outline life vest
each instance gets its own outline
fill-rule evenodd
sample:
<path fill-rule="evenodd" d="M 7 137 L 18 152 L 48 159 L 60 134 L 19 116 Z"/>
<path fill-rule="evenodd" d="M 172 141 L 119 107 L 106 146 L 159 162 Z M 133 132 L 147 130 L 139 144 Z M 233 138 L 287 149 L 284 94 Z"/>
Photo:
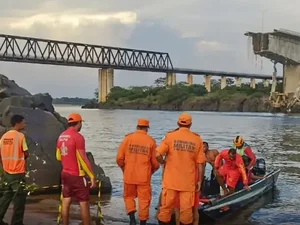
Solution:
<path fill-rule="evenodd" d="M 250 147 L 245 141 L 243 145 L 241 149 L 240 147 L 240 149 L 233 145 L 233 148 L 236 149 L 237 153 L 241 156 L 243 157 L 244 156 L 248 156 L 246 155 L 245 155 L 245 151 L 246 147 Z"/>
<path fill-rule="evenodd" d="M 2 136 L 1 141 L 1 156 L 3 168 L 4 171 L 10 174 L 18 174 L 25 173 L 25 156 L 24 152 L 22 148 L 22 144 L 24 139 L 24 134 L 14 130 L 12 130 L 7 132 Z"/>

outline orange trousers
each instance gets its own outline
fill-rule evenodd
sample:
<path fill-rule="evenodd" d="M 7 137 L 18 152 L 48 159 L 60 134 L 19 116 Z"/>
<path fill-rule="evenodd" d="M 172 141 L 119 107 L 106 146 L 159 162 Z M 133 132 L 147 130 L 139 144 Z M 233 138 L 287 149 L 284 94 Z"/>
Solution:
<path fill-rule="evenodd" d="M 179 197 L 180 205 L 180 222 L 184 224 L 189 224 L 193 222 L 193 208 L 194 204 L 195 192 L 194 191 L 190 192 L 179 191 L 168 189 L 164 189 L 162 190 L 161 201 L 161 206 L 160 206 L 158 214 L 157 219 L 162 222 L 167 223 L 171 220 L 172 213 L 176 202 L 176 198 Z"/>
<path fill-rule="evenodd" d="M 136 207 L 135 198 L 138 198 L 138 217 L 140 221 L 149 219 L 149 210 L 151 199 L 151 188 L 150 184 L 148 185 L 142 185 L 128 184 L 124 183 L 124 191 L 123 195 L 126 209 L 126 213 L 128 214 L 132 212 L 136 212 Z"/>

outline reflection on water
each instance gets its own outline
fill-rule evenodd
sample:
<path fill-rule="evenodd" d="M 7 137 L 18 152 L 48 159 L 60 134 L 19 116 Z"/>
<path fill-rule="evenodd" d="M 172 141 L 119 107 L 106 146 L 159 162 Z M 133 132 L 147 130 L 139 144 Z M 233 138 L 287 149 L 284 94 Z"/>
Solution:
<path fill-rule="evenodd" d="M 217 223 L 222 225 L 231 224 L 237 224 L 241 225 L 246 224 L 300 224 L 300 219 L 296 215 L 300 207 L 300 201 L 298 197 L 300 194 L 299 186 L 300 182 L 300 168 L 299 164 L 300 158 L 300 117 L 288 116 L 281 114 L 275 115 L 264 113 L 260 114 L 256 113 L 215 113 L 191 112 L 193 119 L 193 123 L 192 130 L 201 134 L 203 140 L 208 141 L 211 148 L 221 149 L 232 145 L 232 138 L 237 135 L 242 135 L 247 143 L 251 145 L 258 157 L 262 157 L 266 158 L 268 170 L 279 167 L 283 169 L 278 181 L 276 192 L 271 192 L 249 207 L 241 212 L 230 221 L 224 221 Z M 56 110 L 61 114 L 65 116 L 74 111 L 81 113 L 85 121 L 82 132 L 86 139 L 87 150 L 93 153 L 96 162 L 100 163 L 106 173 L 111 179 L 113 187 L 113 191 L 111 199 L 103 199 L 103 212 L 109 224 L 125 224 L 128 220 L 124 208 L 122 196 L 122 174 L 115 162 L 115 157 L 118 146 L 125 134 L 134 131 L 137 119 L 143 117 L 150 120 L 150 129 L 149 133 L 155 138 L 158 144 L 167 131 L 176 128 L 176 120 L 179 112 L 154 111 L 110 110 L 84 110 L 72 106 L 68 107 L 56 106 Z M 151 218 L 149 222 L 154 223 L 155 206 L 161 189 L 160 185 L 161 179 L 161 169 L 153 177 L 152 181 L 153 189 L 153 197 L 151 209 Z M 92 210 L 97 210 L 94 206 Z"/>

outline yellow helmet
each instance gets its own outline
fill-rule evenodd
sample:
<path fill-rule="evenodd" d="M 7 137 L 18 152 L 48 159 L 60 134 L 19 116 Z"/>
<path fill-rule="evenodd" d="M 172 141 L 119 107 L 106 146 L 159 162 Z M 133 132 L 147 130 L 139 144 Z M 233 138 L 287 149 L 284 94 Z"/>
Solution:
<path fill-rule="evenodd" d="M 243 138 L 241 136 L 237 136 L 233 139 L 233 143 L 235 147 L 239 148 L 243 146 L 244 142 Z"/>

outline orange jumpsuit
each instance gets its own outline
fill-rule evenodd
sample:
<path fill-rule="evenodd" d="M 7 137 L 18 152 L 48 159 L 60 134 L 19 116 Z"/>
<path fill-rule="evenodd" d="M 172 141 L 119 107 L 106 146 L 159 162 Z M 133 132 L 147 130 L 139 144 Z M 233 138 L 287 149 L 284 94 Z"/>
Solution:
<path fill-rule="evenodd" d="M 116 157 L 116 161 L 119 167 L 123 170 L 124 192 L 124 200 L 127 214 L 137 211 L 136 210 L 135 198 L 138 197 L 139 215 L 139 220 L 141 221 L 149 219 L 149 210 L 151 198 L 151 177 L 153 173 L 159 169 L 159 164 L 155 157 L 155 152 L 156 144 L 155 140 L 146 133 L 146 131 L 141 130 L 137 130 L 136 132 L 126 135 L 119 147 L 118 152 Z"/>
<path fill-rule="evenodd" d="M 193 220 L 193 210 L 195 194 L 196 182 L 195 183 L 196 169 L 195 164 L 203 164 L 205 161 L 205 157 L 203 149 L 203 143 L 199 135 L 191 132 L 189 128 L 182 127 L 167 133 L 160 145 L 156 150 L 161 156 L 167 154 L 162 184 L 163 188 L 161 200 L 161 204 L 157 218 L 162 222 L 168 223 L 171 219 L 172 212 L 175 204 L 177 196 L 179 196 L 180 208 L 180 221 L 184 224 L 190 224 Z"/>
<path fill-rule="evenodd" d="M 242 176 L 243 182 L 244 185 L 248 185 L 248 181 L 243 161 L 242 157 L 238 154 L 236 154 L 236 158 L 234 160 L 230 160 L 228 154 L 228 150 L 224 150 L 216 157 L 215 164 L 215 168 L 218 169 L 219 174 L 224 178 L 228 187 L 235 188 L 237 184 L 240 177 Z M 225 162 L 220 168 L 220 163 L 224 158 Z"/>

